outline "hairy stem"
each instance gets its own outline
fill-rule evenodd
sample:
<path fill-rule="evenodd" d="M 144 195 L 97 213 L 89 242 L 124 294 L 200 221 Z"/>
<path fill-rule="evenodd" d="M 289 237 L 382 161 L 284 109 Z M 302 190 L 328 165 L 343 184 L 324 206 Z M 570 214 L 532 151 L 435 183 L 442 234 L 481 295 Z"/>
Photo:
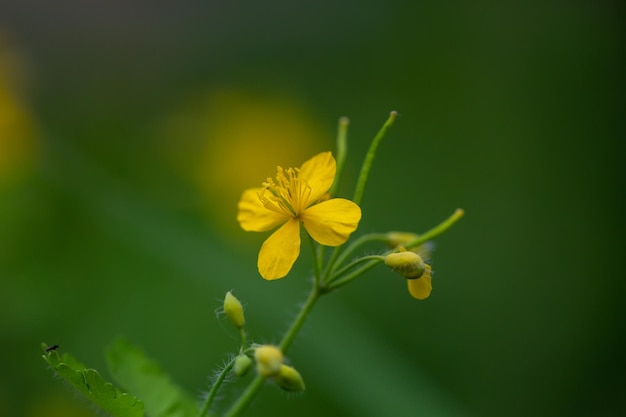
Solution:
<path fill-rule="evenodd" d="M 321 294 L 316 283 L 296 318 L 279 344 L 279 347 L 283 353 L 289 348 Z M 263 385 L 265 378 L 257 375 L 251 382 L 226 414 L 226 417 L 235 417 L 241 414 L 254 398 Z"/>
<path fill-rule="evenodd" d="M 212 387 L 204 401 L 196 417 L 203 417 L 207 416 L 208 412 L 213 401 L 220 387 L 233 366 L 235 361 L 234 357 L 222 370 L 219 374 Z"/>

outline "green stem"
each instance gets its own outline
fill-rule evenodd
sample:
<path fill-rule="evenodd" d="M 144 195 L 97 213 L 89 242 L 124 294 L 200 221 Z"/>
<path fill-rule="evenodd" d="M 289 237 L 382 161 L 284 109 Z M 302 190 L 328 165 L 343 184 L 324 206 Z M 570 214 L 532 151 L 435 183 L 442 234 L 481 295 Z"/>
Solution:
<path fill-rule="evenodd" d="M 375 260 L 380 261 L 384 261 L 384 256 L 378 255 L 373 255 L 369 256 L 364 256 L 355 260 L 351 262 L 347 265 L 343 267 L 332 275 L 328 282 L 329 286 L 332 286 L 335 277 L 340 279 L 344 274 L 358 265 L 365 262 Z"/>
<path fill-rule="evenodd" d="M 336 256 L 339 255 L 339 251 L 335 251 L 329 262 L 325 272 L 328 279 L 334 270 L 335 264 L 339 265 L 343 264 L 350 255 L 357 249 L 361 246 L 368 243 L 373 242 L 387 241 L 388 239 L 387 234 L 377 233 L 372 233 L 361 236 L 353 241 L 341 254 L 341 256 Z"/>
<path fill-rule="evenodd" d="M 322 274 L 322 270 L 324 269 L 323 264 L 323 262 L 325 258 L 325 246 L 320 244 L 317 244 L 317 254 L 319 265 L 319 273 Z M 320 280 L 323 276 L 324 275 L 320 275 Z"/>
<path fill-rule="evenodd" d="M 355 190 L 353 201 L 358 205 L 360 205 L 362 200 L 364 191 L 368 178 L 369 172 L 371 168 L 378 146 L 384 137 L 388 128 L 392 125 L 397 116 L 397 111 L 392 111 L 389 117 L 375 137 L 372 142 L 369 149 L 361 169 L 360 175 Z"/>
<path fill-rule="evenodd" d="M 310 294 L 298 315 L 278 346 L 284 354 L 288 349 L 292 343 L 321 294 L 316 284 L 312 289 Z M 226 417 L 236 417 L 245 409 L 254 398 L 263 385 L 265 378 L 257 375 L 251 382 L 226 414 Z"/>
<path fill-rule="evenodd" d="M 337 259 L 341 252 L 341 246 L 336 246 L 338 247 L 335 247 L 327 264 L 323 274 L 322 283 L 326 283 L 329 281 L 331 274 L 333 270 L 333 265 L 336 263 Z"/>
<path fill-rule="evenodd" d="M 336 151 L 337 153 L 336 158 L 337 168 L 334 182 L 329 192 L 331 196 L 335 195 L 339 186 L 347 153 L 347 132 L 349 124 L 349 119 L 346 117 L 340 117 L 339 122 L 337 136 Z"/>
<path fill-rule="evenodd" d="M 263 385 L 265 378 L 259 375 L 257 375 L 250 383 L 246 389 L 241 395 L 237 401 L 226 414 L 227 417 L 234 417 L 239 415 L 248 405 L 252 400 Z"/>
<path fill-rule="evenodd" d="M 306 320 L 310 312 L 319 298 L 321 294 L 317 286 L 312 289 L 312 290 L 304 304 L 298 315 L 285 335 L 279 345 L 279 347 L 284 354 L 291 345 L 297 334 Z"/>
<path fill-rule="evenodd" d="M 342 286 L 347 284 L 372 268 L 382 262 L 383 257 L 378 257 L 371 260 L 367 263 L 361 267 L 355 270 L 351 273 L 329 284 L 327 288 L 327 292 L 330 292 Z"/>
<path fill-rule="evenodd" d="M 315 284 L 316 288 L 319 284 L 321 277 L 321 273 L 322 265 L 321 267 L 322 257 L 318 251 L 316 246 L 317 246 L 313 238 L 307 233 L 306 233 L 309 238 L 310 245 L 312 249 L 312 261 L 314 268 L 314 272 Z"/>
<path fill-rule="evenodd" d="M 240 329 L 241 345 L 240 352 L 244 352 L 242 351 L 246 348 L 247 342 L 246 334 L 243 326 Z"/>
<path fill-rule="evenodd" d="M 423 234 L 414 240 L 403 246 L 410 248 L 418 246 L 428 241 L 433 239 L 446 231 L 464 215 L 464 210 L 459 208 L 447 219 L 434 228 Z"/>
<path fill-rule="evenodd" d="M 327 264 L 323 274 L 324 282 L 328 282 L 336 264 L 340 265 L 359 247 L 367 243 L 377 241 L 386 241 L 388 237 L 384 234 L 376 233 L 370 233 L 362 236 L 356 239 L 341 253 L 341 245 L 335 248 Z"/>
<path fill-rule="evenodd" d="M 236 357 L 235 357 L 224 367 L 218 376 L 213 385 L 210 391 L 205 399 L 203 404 L 196 417 L 204 417 L 207 415 L 211 405 L 220 387 L 234 364 Z"/>

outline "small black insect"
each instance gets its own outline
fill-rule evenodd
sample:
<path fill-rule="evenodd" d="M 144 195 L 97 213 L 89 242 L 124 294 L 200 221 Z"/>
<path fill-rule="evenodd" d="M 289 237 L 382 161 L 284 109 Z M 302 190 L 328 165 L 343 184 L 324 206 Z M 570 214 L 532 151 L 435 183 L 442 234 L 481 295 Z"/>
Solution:
<path fill-rule="evenodd" d="M 60 347 L 58 346 L 60 345 L 56 344 L 54 345 L 53 345 L 45 349 L 46 352 L 49 352 L 57 350 Z"/>

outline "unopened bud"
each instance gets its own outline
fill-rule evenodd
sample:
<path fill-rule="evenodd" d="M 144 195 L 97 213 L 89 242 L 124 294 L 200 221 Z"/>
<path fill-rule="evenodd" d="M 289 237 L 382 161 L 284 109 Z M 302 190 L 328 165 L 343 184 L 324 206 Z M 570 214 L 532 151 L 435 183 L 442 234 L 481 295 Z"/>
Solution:
<path fill-rule="evenodd" d="M 407 246 L 410 242 L 414 241 L 418 238 L 418 234 L 407 232 L 388 232 L 386 234 L 387 240 L 387 244 L 393 249 L 399 246 Z"/>
<path fill-rule="evenodd" d="M 234 326 L 240 329 L 245 325 L 245 320 L 242 303 L 229 291 L 226 294 L 224 301 L 224 311 L 227 316 Z"/>
<path fill-rule="evenodd" d="M 280 371 L 283 360 L 283 355 L 280 349 L 275 346 L 269 345 L 263 345 L 255 348 L 255 356 L 258 374 L 264 377 L 269 377 L 277 375 Z"/>
<path fill-rule="evenodd" d="M 415 298 L 419 300 L 423 300 L 429 297 L 432 290 L 431 266 L 427 264 L 425 266 L 425 271 L 422 276 L 418 279 L 411 279 L 407 280 L 409 293 Z"/>
<path fill-rule="evenodd" d="M 290 366 L 282 364 L 280 368 L 280 372 L 276 375 L 275 380 L 278 385 L 283 389 L 287 391 L 293 392 L 304 391 L 305 387 L 304 381 L 298 371 L 294 368 Z"/>
<path fill-rule="evenodd" d="M 233 367 L 233 371 L 237 376 L 241 376 L 245 375 L 251 366 L 253 362 L 251 358 L 244 354 L 240 354 L 235 360 Z"/>
<path fill-rule="evenodd" d="M 385 258 L 385 263 L 388 267 L 397 272 L 406 278 L 411 280 L 419 278 L 424 274 L 426 265 L 421 257 L 416 253 L 408 251 L 402 251 L 389 254 Z"/>

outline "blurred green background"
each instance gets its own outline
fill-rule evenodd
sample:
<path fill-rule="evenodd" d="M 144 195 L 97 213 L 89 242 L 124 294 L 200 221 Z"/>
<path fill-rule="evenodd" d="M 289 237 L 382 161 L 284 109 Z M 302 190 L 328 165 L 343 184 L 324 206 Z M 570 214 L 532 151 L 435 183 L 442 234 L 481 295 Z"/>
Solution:
<path fill-rule="evenodd" d="M 322 299 L 288 356 L 306 379 L 308 392 L 290 399 L 272 386 L 264 389 L 247 414 L 259 416 L 615 416 L 624 414 L 625 291 L 622 256 L 624 173 L 624 4 L 616 1 L 455 2 L 349 1 L 286 2 L 25 1 L 0 5 L 0 356 L 0 415 L 5 416 L 92 416 L 96 413 L 51 375 L 40 358 L 40 342 L 55 343 L 107 375 L 102 349 L 120 334 L 142 347 L 194 396 L 208 388 L 208 376 L 237 346 L 236 334 L 214 312 L 229 289 L 246 304 L 250 335 L 258 342 L 277 342 L 307 293 L 310 265 L 303 255 L 289 279 L 266 283 L 256 272 L 256 253 L 266 234 L 245 234 L 234 220 L 239 192 L 273 174 L 276 165 L 296 166 L 315 153 L 333 148 L 338 117 L 350 117 L 350 155 L 342 192 L 349 196 L 368 143 L 392 109 L 401 114 L 379 151 L 363 206 L 364 216 L 358 233 L 392 230 L 423 232 L 462 206 L 467 216 L 437 242 L 433 295 L 422 303 L 411 298 L 402 279 L 381 267 L 372 271 L 342 291 Z M 224 392 L 224 397 L 235 395 L 240 384 Z"/>

